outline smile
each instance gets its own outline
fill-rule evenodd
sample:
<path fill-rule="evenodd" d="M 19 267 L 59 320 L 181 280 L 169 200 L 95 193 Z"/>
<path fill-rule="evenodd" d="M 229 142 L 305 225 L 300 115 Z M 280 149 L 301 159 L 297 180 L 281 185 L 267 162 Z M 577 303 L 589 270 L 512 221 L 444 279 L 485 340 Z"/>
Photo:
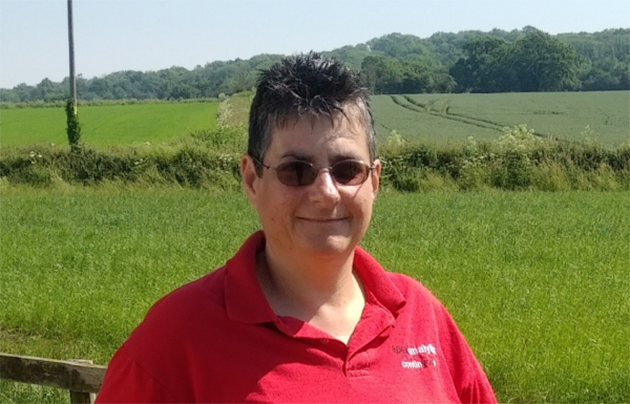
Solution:
<path fill-rule="evenodd" d="M 348 218 L 328 218 L 324 219 L 310 218 L 298 218 L 301 220 L 317 223 L 333 223 L 343 221 L 347 219 Z"/>

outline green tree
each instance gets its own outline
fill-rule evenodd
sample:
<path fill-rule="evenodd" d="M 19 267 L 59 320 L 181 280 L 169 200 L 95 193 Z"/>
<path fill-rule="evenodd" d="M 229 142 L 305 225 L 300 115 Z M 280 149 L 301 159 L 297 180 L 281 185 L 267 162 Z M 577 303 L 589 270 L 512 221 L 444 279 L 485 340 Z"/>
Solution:
<path fill-rule="evenodd" d="M 574 49 L 548 34 L 531 27 L 526 27 L 529 34 L 513 43 L 509 43 L 495 37 L 483 36 L 470 39 L 463 47 L 466 56 L 458 60 L 449 71 L 457 82 L 459 91 L 487 92 L 528 91 L 559 91 L 577 89 L 581 85 L 578 77 L 579 57 Z"/>
<path fill-rule="evenodd" d="M 394 59 L 383 57 L 378 57 L 368 56 L 363 60 L 361 73 L 360 75 L 365 85 L 369 88 L 376 94 L 380 94 L 397 93 L 404 78 L 404 74 L 398 61 Z"/>
<path fill-rule="evenodd" d="M 577 75 L 579 63 L 579 57 L 574 49 L 548 34 L 541 31 L 534 31 L 522 39 L 515 42 L 512 48 L 510 57 L 505 60 L 514 68 L 519 82 L 519 91 L 531 92 L 540 91 L 555 91 L 572 90 L 580 87 Z"/>
<path fill-rule="evenodd" d="M 16 103 L 20 102 L 20 100 L 19 96 L 15 91 L 7 89 L 0 89 L 0 102 Z"/>
<path fill-rule="evenodd" d="M 488 92 L 495 91 L 502 86 L 496 82 L 496 76 L 499 70 L 498 67 L 499 61 L 505 53 L 505 48 L 510 45 L 503 40 L 485 35 L 484 36 L 474 37 L 467 41 L 463 47 L 466 56 L 458 60 L 450 70 L 450 73 L 457 83 L 459 92 Z"/>
<path fill-rule="evenodd" d="M 367 41 L 367 44 L 371 50 L 383 52 L 384 55 L 392 58 L 401 59 L 407 58 L 411 55 L 415 56 L 420 55 L 428 55 L 430 52 L 426 44 L 422 39 L 412 35 L 406 35 L 398 33 L 394 33 Z"/>

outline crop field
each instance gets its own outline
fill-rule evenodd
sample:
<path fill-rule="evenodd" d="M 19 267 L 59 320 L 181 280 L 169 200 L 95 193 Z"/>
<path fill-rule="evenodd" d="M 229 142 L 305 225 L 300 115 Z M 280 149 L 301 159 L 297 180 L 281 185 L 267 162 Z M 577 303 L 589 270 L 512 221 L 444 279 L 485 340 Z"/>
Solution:
<path fill-rule="evenodd" d="M 201 102 L 199 103 L 169 103 L 87 106 L 79 106 L 79 118 L 82 128 L 82 143 L 93 146 L 110 146 L 149 142 L 154 143 L 163 142 L 195 131 L 215 128 L 219 102 Z M 0 142 L 3 146 L 39 144 L 67 144 L 65 110 L 61 108 L 20 108 L 0 110 Z"/>
<path fill-rule="evenodd" d="M 630 200 L 624 192 L 508 192 L 404 194 L 386 191 L 376 201 L 373 222 L 363 244 L 387 269 L 411 275 L 429 287 L 449 309 L 485 368 L 501 402 L 556 403 L 583 402 L 630 402 L 630 352 L 627 346 L 630 336 L 630 279 L 628 275 L 630 227 Z M 258 228 L 257 217 L 242 193 L 198 191 L 173 188 L 127 189 L 107 184 L 101 187 L 40 190 L 24 187 L 3 187 L 0 215 L 2 309 L 0 313 L 0 349 L 4 352 L 64 359 L 82 357 L 103 365 L 158 298 L 179 285 L 199 277 L 229 259 L 247 235 Z M 1 402 L 69 402 L 66 391 L 2 382 L 0 393 Z"/>
<path fill-rule="evenodd" d="M 492 140 L 500 136 L 503 128 L 525 124 L 540 134 L 581 141 L 592 140 L 605 145 L 616 147 L 630 139 L 630 91 L 610 91 L 604 92 L 466 94 L 377 95 L 372 97 L 373 112 L 378 136 L 384 140 L 394 129 L 407 140 L 443 145 L 460 144 L 471 135 L 477 140 Z M 170 103 L 80 107 L 80 120 L 82 124 L 83 142 L 89 145 L 100 146 L 163 142 L 194 131 L 215 128 L 219 103 Z M 62 108 L 0 109 L 0 141 L 3 146 L 41 144 L 66 144 L 65 114 Z M 251 92 L 230 97 L 231 109 L 226 122 L 231 125 L 247 124 Z"/>
<path fill-rule="evenodd" d="M 491 140 L 500 136 L 502 128 L 524 124 L 533 129 L 539 134 L 578 141 L 593 140 L 609 146 L 618 146 L 630 139 L 630 91 L 611 91 L 607 92 L 518 93 L 486 94 L 440 94 L 382 95 L 372 97 L 373 111 L 378 135 L 383 140 L 393 129 L 410 141 L 420 141 L 441 145 L 462 143 L 469 135 L 478 140 Z"/>
<path fill-rule="evenodd" d="M 630 263 L 630 200 L 608 167 L 568 174 L 618 186 L 573 188 L 602 191 L 567 191 L 571 186 L 551 188 L 557 192 L 522 191 L 508 192 L 479 187 L 482 192 L 442 192 L 460 188 L 428 173 L 420 189 L 440 192 L 397 193 L 392 187 L 384 188 L 376 202 L 373 222 L 362 244 L 389 270 L 408 274 L 428 286 L 448 308 L 482 363 L 501 402 L 554 403 L 593 402 L 630 402 L 630 328 L 630 279 L 627 268 Z M 188 182 L 148 181 L 159 173 L 147 168 L 146 181 L 125 182 L 116 177 L 82 186 L 53 174 L 52 186 L 39 188 L 36 180 L 45 174 L 43 164 L 66 140 L 63 108 L 0 109 L 0 142 L 9 157 L 25 153 L 17 146 L 44 145 L 26 164 L 37 168 L 21 182 L 0 178 L 0 293 L 0 351 L 11 353 L 60 359 L 81 358 L 104 364 L 157 299 L 175 288 L 201 276 L 228 260 L 248 235 L 260 227 L 255 213 L 237 186 L 191 189 Z M 492 141 L 502 134 L 502 128 L 525 124 L 539 134 L 616 147 L 628 141 L 630 125 L 630 91 L 579 93 L 381 95 L 373 97 L 373 111 L 379 138 L 386 141 L 393 129 L 406 140 L 461 147 L 466 137 Z M 148 149 L 164 163 L 173 153 L 173 174 L 198 174 L 215 163 L 190 156 L 239 152 L 252 93 L 242 93 L 223 102 L 141 104 L 79 107 L 85 145 L 110 149 L 88 156 L 117 157 Z M 69 402 L 66 391 L 0 381 L 0 403 L 39 402 Z M 230 170 L 218 172 L 235 180 Z M 197 136 L 183 136 L 196 131 L 205 131 Z"/>

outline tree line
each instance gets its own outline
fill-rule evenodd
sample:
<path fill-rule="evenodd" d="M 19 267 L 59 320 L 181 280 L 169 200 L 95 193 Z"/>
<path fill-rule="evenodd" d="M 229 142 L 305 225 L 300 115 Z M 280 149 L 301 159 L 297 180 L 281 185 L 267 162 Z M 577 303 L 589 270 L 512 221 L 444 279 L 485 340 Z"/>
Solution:
<path fill-rule="evenodd" d="M 424 39 L 411 35 L 394 33 L 354 46 L 345 46 L 322 54 L 337 58 L 359 72 L 364 84 L 375 94 L 416 93 L 567 91 L 630 90 L 630 29 L 610 29 L 595 33 L 570 33 L 552 36 L 529 25 L 521 30 L 464 31 L 456 33 L 437 33 Z M 247 60 L 217 61 L 189 70 L 182 67 L 173 67 L 156 71 L 122 71 L 88 79 L 78 75 L 76 89 L 81 100 L 149 99 L 174 100 L 200 98 L 215 98 L 250 89 L 255 85 L 257 71 L 278 61 L 283 55 L 260 54 Z M 12 89 L 0 89 L 0 101 L 12 103 L 40 101 L 48 102 L 68 99 L 68 77 L 58 84 L 46 78 L 33 87 L 22 83 Z"/>

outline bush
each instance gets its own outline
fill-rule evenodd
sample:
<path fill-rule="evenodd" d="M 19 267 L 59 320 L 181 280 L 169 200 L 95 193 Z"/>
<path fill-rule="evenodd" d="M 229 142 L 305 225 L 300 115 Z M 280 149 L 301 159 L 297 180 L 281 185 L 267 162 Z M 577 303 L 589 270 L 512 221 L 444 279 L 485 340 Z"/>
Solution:
<path fill-rule="evenodd" d="M 70 146 L 74 149 L 79 147 L 81 135 L 81 126 L 78 119 L 78 115 L 74 100 L 68 100 L 65 105 L 65 109 L 67 121 L 67 125 L 66 130 L 68 139 Z"/>
<path fill-rule="evenodd" d="M 570 142 L 541 137 L 524 126 L 504 129 L 504 134 L 494 141 L 477 143 L 472 137 L 464 145 L 444 148 L 423 144 L 409 144 L 393 131 L 389 141 L 378 149 L 383 166 L 381 177 L 382 186 L 405 192 L 418 192 L 457 189 L 467 191 L 488 189 L 561 191 L 570 189 L 583 190 L 630 190 L 630 142 L 616 149 L 608 148 L 589 142 Z M 216 130 L 196 132 L 166 144 L 134 146 L 104 149 L 41 146 L 26 148 L 0 148 L 0 175 L 4 182 L 37 186 L 55 186 L 61 182 L 87 186 L 109 181 L 145 185 L 172 185 L 195 188 L 240 189 L 240 156 L 247 146 L 247 133 L 244 126 L 222 126 Z"/>
<path fill-rule="evenodd" d="M 233 189 L 240 187 L 239 170 L 240 154 L 230 154 L 218 152 L 205 147 L 192 145 L 187 141 L 172 147 L 133 147 L 98 150 L 85 147 L 74 149 L 57 147 L 3 150 L 3 155 L 0 159 L 0 175 L 10 183 L 44 186 L 53 184 L 52 178 L 57 178 L 69 184 L 88 186 L 110 181 L 132 184 L 153 185 L 161 185 L 170 184 L 195 188 L 205 187 L 225 189 Z"/>
<path fill-rule="evenodd" d="M 489 188 L 512 190 L 536 189 L 550 191 L 573 189 L 584 190 L 626 190 L 630 189 L 630 142 L 616 149 L 608 148 L 593 142 L 571 142 L 540 136 L 524 125 L 504 129 L 502 135 L 494 141 L 479 143 L 471 138 L 462 146 L 440 149 L 424 144 L 396 144 L 394 148 L 389 139 L 379 151 L 384 164 L 382 183 L 395 189 L 408 192 L 415 192 L 423 189 L 422 182 L 428 172 L 441 176 L 446 188 L 454 183 L 461 190 L 478 190 Z"/>

